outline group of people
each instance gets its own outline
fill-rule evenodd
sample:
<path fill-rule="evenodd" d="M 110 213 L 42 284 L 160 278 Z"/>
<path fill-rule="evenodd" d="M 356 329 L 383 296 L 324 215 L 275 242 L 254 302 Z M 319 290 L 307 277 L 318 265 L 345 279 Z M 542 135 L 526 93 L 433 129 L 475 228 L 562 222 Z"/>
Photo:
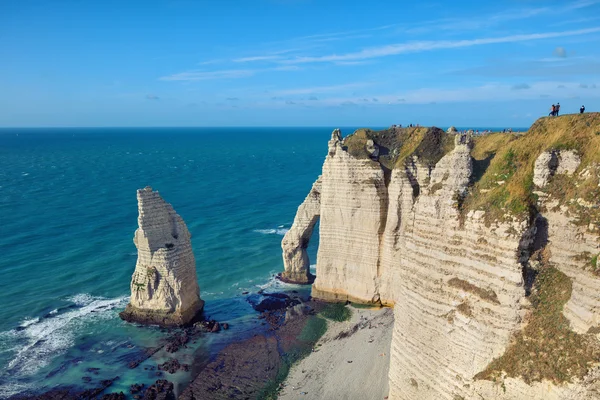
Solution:
<path fill-rule="evenodd" d="M 404 126 L 401 124 L 392 124 L 391 128 L 401 128 Z M 418 124 L 410 124 L 406 126 L 409 128 L 416 127 L 418 127 L 417 128 L 421 126 Z"/>
<path fill-rule="evenodd" d="M 548 114 L 551 116 L 557 116 L 559 115 L 560 107 L 560 103 L 555 104 L 557 105 L 553 104 L 552 104 L 551 108 L 551 112 Z"/>
<path fill-rule="evenodd" d="M 552 104 L 551 108 L 551 112 L 548 114 L 551 116 L 557 116 L 559 115 L 560 107 L 560 103 L 555 104 Z M 580 114 L 583 114 L 585 111 L 585 107 L 583 104 L 580 108 Z"/>

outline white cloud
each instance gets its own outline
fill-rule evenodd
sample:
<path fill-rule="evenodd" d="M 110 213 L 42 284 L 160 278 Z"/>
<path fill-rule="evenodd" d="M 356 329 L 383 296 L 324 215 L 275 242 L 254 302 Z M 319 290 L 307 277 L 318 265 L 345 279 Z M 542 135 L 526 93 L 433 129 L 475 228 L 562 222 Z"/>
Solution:
<path fill-rule="evenodd" d="M 303 88 L 280 90 L 275 92 L 278 96 L 295 95 L 313 94 L 320 93 L 325 93 L 338 92 L 346 90 L 355 88 L 364 87 L 368 85 L 367 83 L 351 83 L 347 84 L 326 86 L 322 86 Z"/>
<path fill-rule="evenodd" d="M 296 71 L 301 69 L 300 67 L 293 65 L 287 65 L 285 66 L 280 66 L 272 68 L 254 69 L 234 69 L 210 71 L 189 71 L 161 77 L 158 79 L 165 81 L 198 81 L 205 80 L 228 79 L 233 79 L 250 77 L 258 73 L 273 71 Z"/>
<path fill-rule="evenodd" d="M 256 56 L 239 58 L 232 60 L 233 62 L 240 63 L 250 62 L 263 61 L 274 61 L 282 58 L 280 57 L 282 56 L 272 55 L 267 55 L 265 56 Z"/>
<path fill-rule="evenodd" d="M 600 32 L 600 27 L 566 31 L 513 35 L 494 38 L 485 38 L 458 40 L 422 41 L 387 45 L 368 48 L 361 51 L 339 55 L 335 54 L 323 56 L 305 57 L 297 57 L 293 59 L 286 60 L 281 62 L 295 64 L 349 61 L 364 60 L 408 53 L 413 53 L 444 49 L 462 48 L 492 44 L 511 43 L 554 38 L 581 35 L 592 33 Z"/>

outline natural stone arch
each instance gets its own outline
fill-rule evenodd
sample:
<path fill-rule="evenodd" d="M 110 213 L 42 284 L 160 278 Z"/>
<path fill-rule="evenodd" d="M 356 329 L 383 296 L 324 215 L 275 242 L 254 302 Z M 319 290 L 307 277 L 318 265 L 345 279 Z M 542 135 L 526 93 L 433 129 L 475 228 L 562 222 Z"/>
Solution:
<path fill-rule="evenodd" d="M 313 185 L 311 190 L 303 202 L 299 207 L 292 226 L 283 238 L 282 243 L 284 270 L 280 277 L 283 281 L 291 283 L 307 284 L 314 282 L 314 277 L 310 272 L 310 262 L 307 251 L 308 245 L 313 232 L 314 228 L 320 217 L 321 195 L 321 176 Z"/>

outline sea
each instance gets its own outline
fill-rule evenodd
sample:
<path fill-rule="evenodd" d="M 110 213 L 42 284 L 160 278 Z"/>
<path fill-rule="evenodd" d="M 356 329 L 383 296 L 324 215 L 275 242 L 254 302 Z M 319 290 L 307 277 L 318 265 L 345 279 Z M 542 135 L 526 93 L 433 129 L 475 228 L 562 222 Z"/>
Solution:
<path fill-rule="evenodd" d="M 136 190 L 148 186 L 158 191 L 185 221 L 192 236 L 198 279 L 207 317 L 229 323 L 230 330 L 204 335 L 177 358 L 192 365 L 191 371 L 167 376 L 180 390 L 186 386 L 206 361 L 229 343 L 251 335 L 259 323 L 246 295 L 262 290 L 310 290 L 276 281 L 275 274 L 282 270 L 281 239 L 291 225 L 296 211 L 321 171 L 333 127 L 314 128 L 104 128 L 0 129 L 0 400 L 21 393 L 47 390 L 64 384 L 83 388 L 96 387 L 99 381 L 119 376 L 109 391 L 128 393 L 131 383 L 152 384 L 157 378 L 155 366 L 170 356 L 161 351 L 133 370 L 126 365 L 133 353 L 158 345 L 169 333 L 163 329 L 126 323 L 117 316 L 128 302 L 129 286 L 137 255 L 132 236 L 137 227 Z M 318 239 L 317 231 L 308 248 L 311 263 L 315 264 Z M 357 127 L 345 127 L 342 134 L 349 134 Z"/>

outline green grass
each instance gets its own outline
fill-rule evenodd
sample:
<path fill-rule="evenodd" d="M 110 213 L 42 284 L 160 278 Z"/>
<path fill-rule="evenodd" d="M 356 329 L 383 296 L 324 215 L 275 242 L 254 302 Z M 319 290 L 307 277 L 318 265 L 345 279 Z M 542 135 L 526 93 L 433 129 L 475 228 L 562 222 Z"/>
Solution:
<path fill-rule="evenodd" d="M 346 321 L 350 319 L 352 314 L 351 310 L 347 307 L 346 307 L 344 303 L 331 303 L 326 305 L 324 309 L 318 314 L 330 320 L 338 322 L 342 322 Z"/>
<path fill-rule="evenodd" d="M 475 159 L 474 184 L 465 201 L 464 211 L 475 210 L 486 210 L 486 221 L 505 220 L 506 216 L 524 218 L 536 213 L 537 198 L 534 194 L 533 175 L 535 161 L 542 152 L 557 149 L 575 150 L 581 157 L 582 162 L 578 171 L 600 161 L 600 137 L 594 134 L 600 127 L 600 113 L 580 114 L 550 118 L 542 118 L 535 122 L 526 134 L 518 136 L 510 134 L 499 134 L 487 135 L 474 140 L 473 156 Z M 592 192 L 593 182 L 578 190 L 581 195 L 586 195 L 586 190 Z M 570 199 L 577 191 L 564 191 L 560 200 Z"/>
<path fill-rule="evenodd" d="M 551 266 L 544 266 L 538 274 L 531 297 L 532 311 L 530 319 L 524 329 L 515 335 L 512 342 L 502 356 L 492 361 L 486 369 L 475 376 L 476 379 L 499 381 L 504 371 L 508 377 L 521 378 L 528 384 L 545 380 L 558 384 L 571 381 L 575 378 L 583 378 L 594 365 L 600 361 L 600 349 L 593 336 L 577 334 L 570 329 L 569 322 L 562 312 L 564 306 L 571 296 L 572 290 L 572 281 L 563 273 Z"/>

